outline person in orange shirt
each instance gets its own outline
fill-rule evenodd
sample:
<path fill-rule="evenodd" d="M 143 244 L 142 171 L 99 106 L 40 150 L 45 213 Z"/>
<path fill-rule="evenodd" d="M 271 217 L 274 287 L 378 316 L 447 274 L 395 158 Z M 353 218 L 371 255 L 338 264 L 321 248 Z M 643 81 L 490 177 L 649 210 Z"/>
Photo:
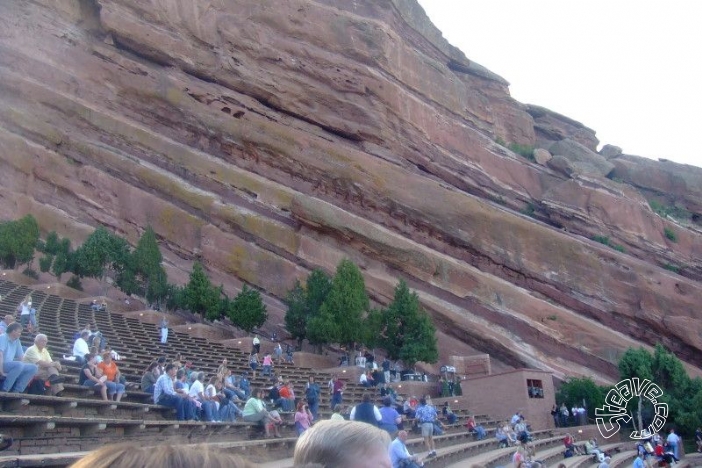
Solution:
<path fill-rule="evenodd" d="M 120 402 L 125 393 L 125 385 L 120 382 L 120 373 L 118 368 L 112 357 L 111 352 L 106 352 L 102 354 L 103 360 L 97 367 L 99 375 L 107 377 L 106 383 L 108 398 Z"/>

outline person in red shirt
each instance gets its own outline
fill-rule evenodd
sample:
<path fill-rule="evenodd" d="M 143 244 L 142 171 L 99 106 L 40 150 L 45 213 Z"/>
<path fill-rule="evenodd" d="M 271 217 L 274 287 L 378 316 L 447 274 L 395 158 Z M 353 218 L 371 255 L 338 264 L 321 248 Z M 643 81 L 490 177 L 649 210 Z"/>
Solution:
<path fill-rule="evenodd" d="M 295 405 L 295 397 L 291 382 L 286 382 L 279 390 L 281 407 L 283 411 L 289 412 L 294 411 Z"/>
<path fill-rule="evenodd" d="M 581 450 L 575 444 L 575 440 L 573 436 L 569 433 L 567 433 L 563 440 L 564 445 L 566 449 L 570 449 L 572 450 L 574 454 L 581 455 Z"/>

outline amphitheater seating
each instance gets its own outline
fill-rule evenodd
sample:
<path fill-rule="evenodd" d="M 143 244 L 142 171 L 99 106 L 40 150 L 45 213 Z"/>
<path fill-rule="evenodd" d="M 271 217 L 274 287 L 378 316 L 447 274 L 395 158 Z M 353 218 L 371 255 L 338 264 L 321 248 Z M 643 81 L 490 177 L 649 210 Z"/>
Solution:
<path fill-rule="evenodd" d="M 77 384 L 80 366 L 69 360 L 62 360 L 65 391 L 61 397 L 54 396 L 0 393 L 0 425 L 4 434 L 15 438 L 16 443 L 10 450 L 0 453 L 0 466 L 67 466 L 94 448 L 117 441 L 146 445 L 165 442 L 184 444 L 207 442 L 226 450 L 241 453 L 254 462 L 269 462 L 263 466 L 290 466 L 295 437 L 291 414 L 284 414 L 283 439 L 262 440 L 259 426 L 247 423 L 212 423 L 192 421 L 176 421 L 174 410 L 153 404 L 150 395 L 135 388 L 129 388 L 122 402 L 104 402 L 90 390 Z M 167 344 L 161 345 L 158 327 L 117 312 L 94 312 L 88 303 L 48 293 L 44 288 L 33 288 L 0 279 L 0 315 L 15 314 L 17 305 L 30 293 L 37 312 L 39 330 L 49 337 L 49 349 L 55 360 L 71 353 L 74 334 L 88 323 L 95 324 L 109 343 L 123 358 L 117 364 L 129 382 L 138 383 L 146 366 L 158 356 L 165 355 L 172 359 L 180 353 L 198 369 L 211 376 L 225 357 L 234 373 L 250 372 L 247 353 L 226 347 L 220 343 L 172 331 Z M 447 466 L 460 460 L 461 466 L 507 464 L 514 449 L 498 449 L 493 434 L 497 422 L 485 414 L 475 417 L 488 431 L 488 439 L 478 441 L 463 429 L 468 410 L 452 407 L 460 420 L 447 428 L 446 434 L 435 438 L 438 454 L 427 467 Z M 307 368 L 285 364 L 274 369 L 294 382 L 297 395 L 301 396 L 309 375 L 314 375 L 323 390 L 320 403 L 321 418 L 329 418 L 330 397 L 325 390 L 330 374 Z M 554 467 L 560 460 L 561 436 L 553 436 L 551 431 L 535 432 L 538 455 L 548 456 Z M 358 403 L 366 389 L 349 381 L 344 396 L 346 405 Z M 272 378 L 260 376 L 251 380 L 252 387 L 270 387 Z M 421 438 L 414 437 L 407 442 L 411 451 L 424 452 Z M 25 347 L 31 344 L 34 336 L 25 330 L 21 338 Z M 590 466 L 569 460 L 568 467 Z"/>

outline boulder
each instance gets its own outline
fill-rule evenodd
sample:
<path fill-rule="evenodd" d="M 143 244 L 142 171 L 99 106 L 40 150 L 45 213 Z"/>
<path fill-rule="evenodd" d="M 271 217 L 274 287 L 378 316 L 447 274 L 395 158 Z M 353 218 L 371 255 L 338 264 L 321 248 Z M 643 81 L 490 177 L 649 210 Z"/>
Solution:
<path fill-rule="evenodd" d="M 565 157 L 560 155 L 556 155 L 547 161 L 547 166 L 553 170 L 569 178 L 575 171 L 574 165 Z"/>
<path fill-rule="evenodd" d="M 551 153 L 547 150 L 543 148 L 536 148 L 533 153 L 533 156 L 536 162 L 544 167 L 552 158 Z"/>
<path fill-rule="evenodd" d="M 592 151 L 596 151 L 599 141 L 595 135 L 595 131 L 587 127 L 581 123 L 571 118 L 537 105 L 530 104 L 526 106 L 527 112 L 534 118 L 534 128 L 536 135 L 538 145 L 547 149 L 551 143 L 566 139 L 571 139 L 576 141 Z"/>
<path fill-rule="evenodd" d="M 620 147 L 608 144 L 603 146 L 603 147 L 599 152 L 600 155 L 609 160 L 618 156 L 622 154 L 622 150 Z"/>
<path fill-rule="evenodd" d="M 570 139 L 565 139 L 552 144 L 549 149 L 554 156 L 561 156 L 567 159 L 571 164 L 574 171 L 585 175 L 606 177 L 614 168 L 614 165 L 606 160 L 604 157 L 591 150 L 574 140 Z"/>
<path fill-rule="evenodd" d="M 622 155 L 611 160 L 614 166 L 611 176 L 636 187 L 643 191 L 649 199 L 661 200 L 662 204 L 672 207 L 677 206 L 686 210 L 699 218 L 702 214 L 702 168 L 666 160 L 657 161 L 642 157 L 630 155 Z"/>

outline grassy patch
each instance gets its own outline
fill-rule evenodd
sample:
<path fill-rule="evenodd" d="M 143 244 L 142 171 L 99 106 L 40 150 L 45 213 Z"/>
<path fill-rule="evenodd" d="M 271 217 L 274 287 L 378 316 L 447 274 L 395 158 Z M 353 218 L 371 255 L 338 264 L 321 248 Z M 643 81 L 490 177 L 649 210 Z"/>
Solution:
<path fill-rule="evenodd" d="M 672 242 L 677 242 L 677 236 L 675 232 L 672 228 L 666 227 L 664 230 L 665 237 Z"/>
<path fill-rule="evenodd" d="M 657 214 L 662 217 L 670 217 L 682 221 L 688 221 L 692 219 L 692 213 L 686 209 L 676 206 L 672 205 L 666 205 L 661 203 L 656 200 L 650 200 L 649 205 L 653 211 Z"/>
<path fill-rule="evenodd" d="M 594 241 L 602 244 L 612 248 L 622 253 L 626 252 L 625 247 L 619 244 L 615 244 L 611 242 L 609 236 L 596 235 L 591 238 Z"/>
<path fill-rule="evenodd" d="M 512 151 L 533 162 L 535 162 L 534 154 L 534 146 L 528 145 L 524 145 L 516 143 L 509 143 L 505 142 L 505 140 L 498 136 L 494 140 L 498 145 L 509 148 Z"/>
<path fill-rule="evenodd" d="M 530 145 L 522 145 L 515 143 L 510 143 L 508 147 L 509 149 L 527 159 L 531 161 L 535 161 L 534 154 L 533 156 L 534 151 L 534 147 Z"/>
<path fill-rule="evenodd" d="M 527 203 L 527 205 L 520 211 L 524 214 L 528 216 L 533 217 L 535 213 L 536 209 L 535 206 L 531 203 Z"/>
<path fill-rule="evenodd" d="M 600 235 L 596 235 L 592 237 L 593 242 L 594 241 L 608 246 L 610 245 L 610 241 L 609 237 Z"/>
<path fill-rule="evenodd" d="M 680 272 L 680 267 L 676 265 L 670 263 L 666 263 L 663 267 L 665 269 L 673 272 L 677 274 L 681 273 Z"/>

